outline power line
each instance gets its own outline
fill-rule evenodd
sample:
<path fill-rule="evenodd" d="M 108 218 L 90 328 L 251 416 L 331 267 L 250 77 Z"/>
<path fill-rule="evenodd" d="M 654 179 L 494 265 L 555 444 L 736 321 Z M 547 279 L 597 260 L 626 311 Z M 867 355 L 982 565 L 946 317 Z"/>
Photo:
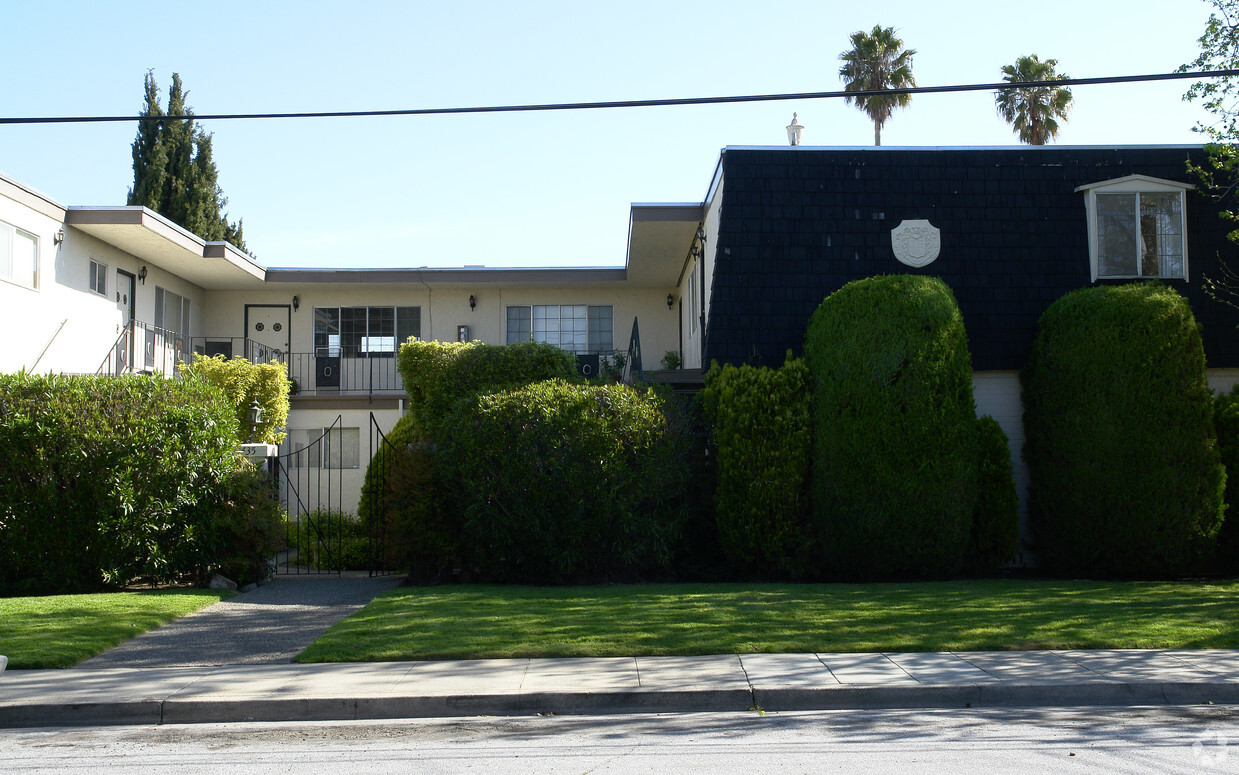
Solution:
<path fill-rule="evenodd" d="M 734 96 L 516 105 L 359 111 L 271 113 L 199 114 L 181 116 L 72 116 L 50 117 L 0 117 L 0 124 L 46 124 L 160 121 L 171 119 L 218 120 L 371 117 L 497 113 L 530 112 L 655 107 L 864 97 L 884 95 L 945 93 L 1004 90 L 1041 87 L 1061 87 L 1205 78 L 1231 77 L 1239 74 L 1239 69 L 1185 72 L 1088 78 L 1071 78 L 1049 81 L 1010 82 L 902 88 L 883 90 L 811 92 Z"/>

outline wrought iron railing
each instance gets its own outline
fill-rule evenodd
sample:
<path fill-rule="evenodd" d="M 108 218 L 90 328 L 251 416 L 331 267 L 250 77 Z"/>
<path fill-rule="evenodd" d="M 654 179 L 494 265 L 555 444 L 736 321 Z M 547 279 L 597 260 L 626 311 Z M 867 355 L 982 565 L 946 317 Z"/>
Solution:
<path fill-rule="evenodd" d="M 354 394 L 404 394 L 404 389 L 394 354 L 386 353 L 360 354 L 351 356 L 341 354 L 339 350 L 325 348 L 318 353 L 293 353 L 286 357 L 290 377 L 294 383 L 294 390 L 302 394 L 313 395 Z"/>
<path fill-rule="evenodd" d="M 178 363 L 190 359 L 187 339 L 175 332 L 148 324 L 134 321 L 124 328 L 103 360 L 96 373 L 105 376 L 115 376 L 127 374 L 159 374 L 170 377 L 176 375 Z"/>

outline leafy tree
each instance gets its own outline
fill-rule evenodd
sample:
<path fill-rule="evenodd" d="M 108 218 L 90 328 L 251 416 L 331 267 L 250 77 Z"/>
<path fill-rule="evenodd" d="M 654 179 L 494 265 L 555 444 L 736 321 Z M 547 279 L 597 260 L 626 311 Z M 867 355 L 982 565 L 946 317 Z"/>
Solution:
<path fill-rule="evenodd" d="M 1058 119 L 1065 121 L 1073 102 L 1071 91 L 1067 88 L 1039 85 L 999 90 L 995 97 L 998 114 L 1013 127 L 1021 142 L 1033 145 L 1043 145 L 1056 137 L 1059 131 Z M 1069 79 L 1067 75 L 1054 72 L 1059 61 L 1052 59 L 1040 60 L 1037 54 L 1017 58 L 1015 64 L 1002 66 L 1003 79 L 1010 83 L 1048 82 Z"/>
<path fill-rule="evenodd" d="M 841 53 L 839 58 L 844 63 L 839 72 L 847 92 L 874 92 L 915 87 L 916 82 L 912 72 L 912 58 L 917 52 L 913 49 L 905 49 L 903 41 L 895 36 L 895 28 L 876 25 L 871 32 L 857 31 L 850 36 L 852 48 Z M 881 146 L 881 129 L 896 107 L 905 107 L 910 103 L 911 95 L 903 94 L 860 94 L 844 98 L 850 104 L 855 104 L 873 120 L 875 128 L 875 145 Z"/>
<path fill-rule="evenodd" d="M 1231 223 L 1239 223 L 1239 214 L 1234 207 L 1233 198 L 1239 179 L 1239 83 L 1230 77 L 1215 77 L 1195 82 L 1184 95 L 1184 100 L 1201 102 L 1203 108 L 1216 119 L 1212 124 L 1199 123 L 1194 129 L 1207 138 L 1207 158 L 1201 165 L 1188 162 L 1188 169 L 1199 182 L 1199 190 L 1219 203 L 1219 217 Z M 1198 40 L 1201 52 L 1195 60 L 1178 68 L 1179 72 L 1239 69 L 1239 0 L 1210 0 L 1217 11 L 1210 15 L 1204 32 Z M 1221 265 L 1221 277 L 1203 278 L 1204 287 L 1215 299 L 1239 307 L 1239 273 L 1223 261 Z M 1230 240 L 1239 243 L 1239 227 L 1227 234 Z"/>
<path fill-rule="evenodd" d="M 180 74 L 173 73 L 166 112 L 159 105 L 159 90 L 151 71 L 145 77 L 144 108 L 139 115 L 150 120 L 141 120 L 132 147 L 134 182 L 128 193 L 127 204 L 146 206 L 208 241 L 227 241 L 244 251 L 243 224 L 229 222 L 221 212 L 227 202 L 218 183 L 218 172 L 212 158 L 211 135 L 195 123 L 192 110 L 186 104 Z"/>

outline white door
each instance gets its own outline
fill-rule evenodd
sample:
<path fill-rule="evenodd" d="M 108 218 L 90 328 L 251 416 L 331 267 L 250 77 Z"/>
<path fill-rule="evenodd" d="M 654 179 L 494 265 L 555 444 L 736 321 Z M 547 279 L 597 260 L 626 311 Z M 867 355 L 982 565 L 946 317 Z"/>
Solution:
<path fill-rule="evenodd" d="M 133 368 L 132 356 L 134 344 L 134 332 L 132 326 L 135 307 L 135 276 L 127 272 L 118 269 L 116 273 L 116 299 L 117 307 L 121 314 L 122 336 L 118 341 L 115 350 L 114 374 L 120 374 L 129 373 Z"/>
<path fill-rule="evenodd" d="M 250 341 L 251 361 L 265 363 L 273 360 L 286 364 L 290 340 L 290 308 L 286 306 L 263 306 L 251 305 L 246 308 L 248 324 L 247 337 Z"/>

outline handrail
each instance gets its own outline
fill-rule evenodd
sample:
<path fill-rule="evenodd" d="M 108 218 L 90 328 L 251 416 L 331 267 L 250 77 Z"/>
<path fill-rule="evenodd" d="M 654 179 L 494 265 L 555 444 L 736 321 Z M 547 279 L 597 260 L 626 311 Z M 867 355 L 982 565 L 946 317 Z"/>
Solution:
<path fill-rule="evenodd" d="M 69 320 L 65 318 L 49 340 L 30 369 L 30 373 L 34 373 L 45 354 L 55 340 L 59 335 Z"/>
<path fill-rule="evenodd" d="M 117 349 L 126 338 L 132 334 L 134 324 L 132 320 L 124 326 L 106 355 L 100 366 L 96 372 L 96 375 L 104 375 L 110 364 L 114 362 L 114 357 Z M 117 376 L 117 374 L 112 373 L 111 376 Z"/>

